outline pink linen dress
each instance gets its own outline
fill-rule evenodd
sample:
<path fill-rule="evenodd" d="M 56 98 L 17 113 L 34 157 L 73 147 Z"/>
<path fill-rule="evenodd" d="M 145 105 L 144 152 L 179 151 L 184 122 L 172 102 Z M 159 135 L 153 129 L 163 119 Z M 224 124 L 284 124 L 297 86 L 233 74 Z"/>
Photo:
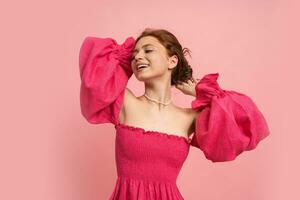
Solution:
<path fill-rule="evenodd" d="M 188 155 L 190 146 L 200 149 L 208 160 L 215 162 L 231 161 L 244 151 L 248 151 L 254 149 L 260 141 L 270 134 L 266 120 L 251 98 L 244 94 L 235 91 L 221 89 L 216 81 L 220 73 L 205 74 L 196 85 L 196 97 L 191 104 L 191 108 L 200 112 L 196 120 L 195 131 L 190 139 L 175 133 L 167 133 L 151 130 L 146 130 L 141 127 L 120 123 L 118 118 L 123 102 L 127 82 L 133 73 L 131 67 L 132 52 L 135 45 L 134 37 L 128 37 L 124 43 L 120 45 L 112 38 L 86 37 L 81 45 L 79 56 L 80 78 L 81 78 L 80 99 L 81 113 L 90 124 L 113 123 L 116 129 L 115 142 L 115 155 L 118 177 L 113 191 L 108 200 L 184 200 L 176 184 L 177 177 Z"/>

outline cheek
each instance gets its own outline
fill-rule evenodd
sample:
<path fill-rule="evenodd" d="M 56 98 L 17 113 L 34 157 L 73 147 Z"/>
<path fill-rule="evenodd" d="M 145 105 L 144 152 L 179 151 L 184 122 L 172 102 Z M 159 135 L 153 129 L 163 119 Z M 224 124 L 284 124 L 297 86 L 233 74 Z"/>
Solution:
<path fill-rule="evenodd" d="M 157 65 L 158 64 L 160 68 L 164 68 L 167 67 L 168 64 L 166 59 L 163 57 L 158 57 L 156 61 L 157 61 Z"/>
<path fill-rule="evenodd" d="M 131 62 L 131 68 L 134 72 L 134 64 L 135 63 Z"/>
<path fill-rule="evenodd" d="M 161 65 L 164 65 L 166 63 L 166 59 L 160 55 L 158 55 L 152 54 L 154 55 L 150 55 L 148 56 L 149 62 L 150 60 L 153 64 L 154 63 Z"/>
<path fill-rule="evenodd" d="M 167 66 L 167 65 L 164 60 L 160 60 L 158 61 L 154 63 L 153 62 L 152 69 L 152 70 L 160 74 L 164 73 L 166 72 L 168 67 Z"/>

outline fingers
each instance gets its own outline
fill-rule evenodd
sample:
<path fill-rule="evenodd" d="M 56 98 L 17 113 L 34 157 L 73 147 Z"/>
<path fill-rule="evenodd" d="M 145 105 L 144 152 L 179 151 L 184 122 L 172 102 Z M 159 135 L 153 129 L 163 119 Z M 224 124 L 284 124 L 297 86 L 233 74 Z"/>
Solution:
<path fill-rule="evenodd" d="M 197 83 L 200 79 L 198 78 L 194 79 L 196 78 L 192 77 L 193 82 Z"/>
<path fill-rule="evenodd" d="M 193 84 L 191 80 L 189 80 L 186 82 L 183 81 L 178 83 L 177 86 L 179 86 L 181 88 L 187 87 L 191 87 Z"/>
<path fill-rule="evenodd" d="M 193 77 L 191 78 L 192 82 L 196 82 L 195 78 Z"/>
<path fill-rule="evenodd" d="M 181 88 L 186 86 L 187 87 L 192 87 L 190 86 L 194 87 L 194 86 L 197 82 L 197 80 L 201 80 L 197 78 L 196 80 L 194 77 L 192 77 L 186 81 L 179 81 L 177 85 L 176 84 L 176 88 L 178 86 Z"/>
<path fill-rule="evenodd" d="M 187 85 L 187 83 L 183 82 L 179 81 L 181 82 L 177 82 L 179 83 L 175 85 L 176 88 L 182 90 L 182 91 L 185 90 L 185 89 Z"/>
<path fill-rule="evenodd" d="M 181 88 L 182 86 L 182 82 L 177 82 L 179 83 L 175 84 L 176 89 L 177 88 Z"/>
<path fill-rule="evenodd" d="M 193 81 L 192 80 L 188 80 L 188 84 L 191 85 L 193 84 Z"/>

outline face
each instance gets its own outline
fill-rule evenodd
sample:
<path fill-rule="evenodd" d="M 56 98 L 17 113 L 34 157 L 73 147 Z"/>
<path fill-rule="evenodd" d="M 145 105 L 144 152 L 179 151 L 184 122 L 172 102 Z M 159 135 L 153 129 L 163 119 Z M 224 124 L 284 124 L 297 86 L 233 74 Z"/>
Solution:
<path fill-rule="evenodd" d="M 142 37 L 136 44 L 132 56 L 131 66 L 134 73 L 138 80 L 142 81 L 146 81 L 156 77 L 166 77 L 171 75 L 171 70 L 176 66 L 178 61 L 176 56 L 169 57 L 165 48 L 155 37 L 151 36 Z M 139 68 L 140 64 L 144 64 L 143 68 Z"/>

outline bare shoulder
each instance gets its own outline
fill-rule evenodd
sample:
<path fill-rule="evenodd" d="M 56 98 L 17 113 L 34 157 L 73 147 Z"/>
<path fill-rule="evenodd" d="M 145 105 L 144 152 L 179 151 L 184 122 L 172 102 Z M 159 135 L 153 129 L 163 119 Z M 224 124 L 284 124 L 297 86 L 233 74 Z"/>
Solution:
<path fill-rule="evenodd" d="M 191 109 L 193 108 L 186 108 L 178 107 L 178 108 L 183 115 L 184 116 L 184 120 L 183 120 L 186 124 L 188 127 L 188 136 L 190 136 L 193 132 L 194 134 L 195 129 L 195 125 L 196 119 L 198 115 L 201 112 Z"/>
<path fill-rule="evenodd" d="M 189 107 L 185 107 L 175 106 L 177 111 L 183 115 L 181 116 L 184 116 L 187 120 L 188 118 L 190 122 L 191 121 L 195 120 L 200 112 L 200 111 L 195 110 Z"/>
<path fill-rule="evenodd" d="M 201 111 L 197 111 L 191 108 L 182 108 L 186 115 L 195 120 L 200 112 Z"/>
<path fill-rule="evenodd" d="M 132 105 L 136 100 L 137 102 L 137 98 L 133 92 L 127 87 L 126 86 L 125 90 L 123 103 L 119 114 L 119 120 L 120 122 L 124 121 L 125 116 L 126 112 L 127 109 L 129 105 Z"/>
<path fill-rule="evenodd" d="M 125 92 L 124 103 L 125 103 L 126 99 L 127 101 L 136 100 L 136 97 L 132 91 L 127 87 L 125 88 Z"/>

